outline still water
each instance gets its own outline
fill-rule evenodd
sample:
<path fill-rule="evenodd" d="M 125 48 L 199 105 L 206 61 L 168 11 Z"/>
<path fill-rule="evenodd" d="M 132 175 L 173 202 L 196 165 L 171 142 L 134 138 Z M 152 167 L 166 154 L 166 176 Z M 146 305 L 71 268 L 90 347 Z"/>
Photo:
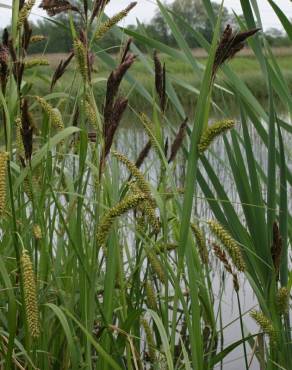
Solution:
<path fill-rule="evenodd" d="M 214 290 L 215 304 L 215 313 L 218 318 L 218 329 L 219 327 L 219 318 L 221 321 L 221 325 L 224 329 L 224 338 L 218 345 L 218 350 L 226 347 L 242 338 L 240 326 L 237 297 L 234 291 L 232 280 L 229 276 L 225 276 L 224 287 L 222 284 L 222 266 L 213 259 L 212 284 Z M 233 202 L 237 214 L 243 217 L 243 213 L 240 202 L 228 163 L 228 158 L 224 148 L 223 140 L 220 138 L 212 144 L 212 147 L 207 156 L 228 195 L 229 199 Z M 118 150 L 125 154 L 134 161 L 137 159 L 138 154 L 147 142 L 147 138 L 142 128 L 128 123 L 126 128 L 121 128 L 118 133 L 118 139 L 116 143 Z M 243 316 L 245 335 L 259 333 L 259 328 L 249 316 L 249 311 L 257 307 L 257 301 L 247 280 L 242 276 L 240 278 L 240 294 L 241 308 Z M 202 190 L 198 186 L 193 208 L 193 215 L 200 220 L 205 221 L 213 217 Z M 224 360 L 224 364 L 219 364 L 216 369 L 228 370 L 245 369 L 243 353 L 243 347 L 240 346 L 229 354 Z M 250 133 L 256 159 L 264 170 L 267 166 L 267 149 L 262 143 L 254 128 L 250 124 Z M 151 183 L 155 184 L 159 176 L 159 161 L 152 150 L 141 169 L 148 173 L 148 178 Z M 182 187 L 184 183 L 185 169 L 185 162 L 181 153 L 176 160 L 176 165 L 173 169 L 173 177 L 178 188 Z M 252 348 L 247 343 L 247 348 L 249 365 L 251 370 L 260 370 L 260 367 Z M 287 163 L 290 157 L 289 147 L 290 141 L 288 135 L 284 135 L 285 140 L 287 147 Z M 288 199 L 291 199 L 291 188 L 288 186 Z M 205 174 L 202 164 L 199 165 L 203 175 Z M 212 188 L 211 182 L 207 180 L 208 185 Z M 266 189 L 262 188 L 264 198 Z M 239 131 L 241 127 L 236 127 Z M 208 176 L 204 176 L 206 180 Z"/>

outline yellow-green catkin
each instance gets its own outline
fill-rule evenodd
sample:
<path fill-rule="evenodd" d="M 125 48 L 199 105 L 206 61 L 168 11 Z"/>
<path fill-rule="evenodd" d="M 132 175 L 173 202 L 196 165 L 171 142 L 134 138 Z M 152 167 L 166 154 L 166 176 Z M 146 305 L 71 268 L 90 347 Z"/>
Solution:
<path fill-rule="evenodd" d="M 91 100 L 89 96 L 87 96 L 84 103 L 85 111 L 85 113 L 90 123 L 94 128 L 97 132 L 99 127 L 97 114 L 93 106 L 92 105 Z"/>
<path fill-rule="evenodd" d="M 131 3 L 128 7 L 123 10 L 107 20 L 103 23 L 100 26 L 97 30 L 94 37 L 97 40 L 101 39 L 111 28 L 127 16 L 131 9 L 136 5 L 135 3 Z"/>
<path fill-rule="evenodd" d="M 42 41 L 46 39 L 46 37 L 42 35 L 33 35 L 32 37 L 31 35 L 30 42 L 30 43 L 34 43 Z"/>
<path fill-rule="evenodd" d="M 49 65 L 49 61 L 47 59 L 41 58 L 33 58 L 35 59 L 30 59 L 25 61 L 24 65 L 25 69 L 34 68 L 32 67 L 41 66 L 47 66 Z"/>
<path fill-rule="evenodd" d="M 229 130 L 233 128 L 235 124 L 235 121 L 231 120 L 224 120 L 215 123 L 207 128 L 203 133 L 200 140 L 198 147 L 199 153 L 201 154 L 208 149 L 211 144 L 215 139 L 215 138 Z"/>
<path fill-rule="evenodd" d="M 35 98 L 38 102 L 44 111 L 46 112 L 50 119 L 52 123 L 57 129 L 62 130 L 64 129 L 64 125 L 60 111 L 57 109 L 52 107 L 44 98 L 37 96 L 35 96 Z"/>
<path fill-rule="evenodd" d="M 23 158 L 25 157 L 25 153 L 23 143 L 21 132 L 22 127 L 22 123 L 20 118 L 19 117 L 15 119 L 16 133 L 16 152 L 18 156 Z"/>
<path fill-rule="evenodd" d="M 156 274 L 161 283 L 165 285 L 167 281 L 166 277 L 165 272 L 161 263 L 156 254 L 151 251 L 148 251 L 147 254 L 148 260 L 150 264 L 152 269 Z"/>
<path fill-rule="evenodd" d="M 208 264 L 208 252 L 206 243 L 202 232 L 198 225 L 194 223 L 191 223 L 191 228 L 195 236 L 199 251 L 200 257 L 202 261 L 204 264 Z"/>
<path fill-rule="evenodd" d="M 254 310 L 252 311 L 251 311 L 250 315 L 256 322 L 260 327 L 264 333 L 266 333 L 269 337 L 271 346 L 272 345 L 273 346 L 276 342 L 277 339 L 276 332 L 271 321 L 261 312 L 259 311 Z"/>
<path fill-rule="evenodd" d="M 88 69 L 87 62 L 87 54 L 86 49 L 84 45 L 81 40 L 76 38 L 74 41 L 73 45 L 74 49 L 74 53 L 77 59 L 78 67 L 80 73 L 85 83 L 87 80 L 87 74 L 88 76 L 87 69 Z"/>
<path fill-rule="evenodd" d="M 8 152 L 0 152 L 0 216 L 2 216 L 5 210 L 6 204 L 6 193 L 7 167 L 7 163 L 9 156 Z"/>
<path fill-rule="evenodd" d="M 97 242 L 99 246 L 103 246 L 105 243 L 109 232 L 112 225 L 116 218 L 120 216 L 128 211 L 137 207 L 139 203 L 146 199 L 146 196 L 142 193 L 139 194 L 129 195 L 122 200 L 115 206 L 107 211 L 103 217 L 98 227 L 97 236 Z"/>
<path fill-rule="evenodd" d="M 160 230 L 161 226 L 160 220 L 159 219 L 156 215 L 155 210 L 153 207 L 153 203 L 152 205 L 147 199 L 146 201 L 142 202 L 139 208 L 144 215 L 145 215 L 155 234 L 158 234 Z"/>
<path fill-rule="evenodd" d="M 156 363 L 156 359 L 155 342 L 153 332 L 147 320 L 143 318 L 142 320 L 141 318 L 141 323 L 144 329 L 147 343 L 148 347 L 148 353 L 150 361 L 152 364 Z"/>
<path fill-rule="evenodd" d="M 136 167 L 134 163 L 129 160 L 126 156 L 113 150 L 112 153 L 116 158 L 126 166 L 131 174 L 136 180 L 137 185 L 141 191 L 147 198 L 153 208 L 155 207 L 155 203 L 151 195 L 151 191 L 150 186 L 146 180 L 145 180 L 144 176 L 140 170 Z"/>
<path fill-rule="evenodd" d="M 286 288 L 288 287 L 282 287 L 278 290 L 276 298 L 276 303 L 279 314 L 285 314 L 288 312 L 289 308 L 289 290 Z"/>
<path fill-rule="evenodd" d="M 33 225 L 33 234 L 36 240 L 41 240 L 42 238 L 42 232 L 40 226 L 38 224 L 34 224 L 36 225 Z"/>
<path fill-rule="evenodd" d="M 145 288 L 147 307 L 155 311 L 157 311 L 157 302 L 156 295 L 152 282 L 148 280 L 148 281 L 145 282 Z"/>
<path fill-rule="evenodd" d="M 215 221 L 211 220 L 208 223 L 211 230 L 221 242 L 224 247 L 225 247 L 231 258 L 233 263 L 238 270 L 242 272 L 245 270 L 245 263 L 240 249 L 238 245 L 228 232 L 224 229 L 222 225 Z"/>
<path fill-rule="evenodd" d="M 39 319 L 39 315 L 37 299 L 37 294 L 35 278 L 32 263 L 29 256 L 27 251 L 24 250 L 21 257 L 21 263 L 23 276 L 23 286 L 25 305 L 25 309 L 27 320 L 28 326 L 30 333 L 33 338 L 37 338 L 40 334 Z"/>
<path fill-rule="evenodd" d="M 20 11 L 18 17 L 17 28 L 20 29 L 24 22 L 28 17 L 35 3 L 35 0 L 28 0 L 23 6 Z"/>

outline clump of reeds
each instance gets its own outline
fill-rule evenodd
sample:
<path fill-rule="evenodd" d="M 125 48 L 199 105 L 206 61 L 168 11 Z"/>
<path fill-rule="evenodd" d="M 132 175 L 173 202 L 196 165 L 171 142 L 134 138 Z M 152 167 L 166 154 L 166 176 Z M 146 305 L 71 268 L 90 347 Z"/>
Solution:
<path fill-rule="evenodd" d="M 233 58 L 238 52 L 244 48 L 245 44 L 244 44 L 247 39 L 257 33 L 261 29 L 257 28 L 246 31 L 233 33 L 232 27 L 228 24 L 225 29 L 222 36 L 217 48 L 214 61 L 212 75 L 214 77 L 219 67 L 224 64 L 224 62 Z"/>
<path fill-rule="evenodd" d="M 101 39 L 111 28 L 127 16 L 130 11 L 136 6 L 137 2 L 131 2 L 126 8 L 115 15 L 100 25 L 100 26 L 97 30 L 94 37 L 97 40 Z"/>
<path fill-rule="evenodd" d="M 28 327 L 31 335 L 33 338 L 37 338 L 40 335 L 39 317 L 38 305 L 37 300 L 37 295 L 35 277 L 32 264 L 29 256 L 27 251 L 23 250 L 21 258 L 23 285 L 25 305 L 25 309 L 27 320 Z"/>
<path fill-rule="evenodd" d="M 200 139 L 200 141 L 198 147 L 199 153 L 201 154 L 208 149 L 211 144 L 216 138 L 234 127 L 236 121 L 232 120 L 224 120 L 215 123 L 209 126 L 203 133 Z"/>
<path fill-rule="evenodd" d="M 251 310 L 250 316 L 253 318 L 263 331 L 265 333 L 269 336 L 271 346 L 273 346 L 276 344 L 277 338 L 276 332 L 272 323 L 269 318 L 266 317 L 263 313 L 259 311 L 253 310 L 252 312 Z"/>
<path fill-rule="evenodd" d="M 211 230 L 221 242 L 228 252 L 234 264 L 239 271 L 244 271 L 245 269 L 245 263 L 240 249 L 237 243 L 225 229 L 222 225 L 215 221 L 211 220 L 208 223 Z"/>
<path fill-rule="evenodd" d="M 7 170 L 7 163 L 9 156 L 8 152 L 0 152 L 0 216 L 2 216 L 5 210 L 6 204 L 6 188 Z"/>
<path fill-rule="evenodd" d="M 108 210 L 102 218 L 98 227 L 97 236 L 97 242 L 99 246 L 103 246 L 105 244 L 108 234 L 113 223 L 117 218 L 128 211 L 137 207 L 139 203 L 147 199 L 147 196 L 141 192 L 141 193 L 128 196 L 122 200 L 115 206 Z"/>

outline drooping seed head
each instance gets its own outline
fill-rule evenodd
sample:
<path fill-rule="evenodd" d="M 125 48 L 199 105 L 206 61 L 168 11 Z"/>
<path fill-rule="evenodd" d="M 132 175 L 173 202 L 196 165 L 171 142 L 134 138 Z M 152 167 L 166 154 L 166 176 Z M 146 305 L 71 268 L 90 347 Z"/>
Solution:
<path fill-rule="evenodd" d="M 233 263 L 236 267 L 241 272 L 245 271 L 245 263 L 239 246 L 237 243 L 231 236 L 224 228 L 222 225 L 215 221 L 211 220 L 208 223 L 208 224 L 211 230 L 221 242 L 224 247 L 225 247 L 231 258 Z"/>
<path fill-rule="evenodd" d="M 200 140 L 198 147 L 199 153 L 202 154 L 207 150 L 215 139 L 226 132 L 234 127 L 235 123 L 235 121 L 231 120 L 224 120 L 215 123 L 208 127 L 203 133 Z"/>

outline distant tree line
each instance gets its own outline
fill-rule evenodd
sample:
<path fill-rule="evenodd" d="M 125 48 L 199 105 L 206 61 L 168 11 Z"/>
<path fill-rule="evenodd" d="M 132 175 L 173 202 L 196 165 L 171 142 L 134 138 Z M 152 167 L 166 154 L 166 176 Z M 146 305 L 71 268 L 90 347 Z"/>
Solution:
<path fill-rule="evenodd" d="M 200 1 L 196 0 L 175 0 L 169 5 L 170 9 L 175 15 L 175 19 L 186 41 L 191 48 L 198 48 L 199 46 L 196 40 L 185 26 L 185 22 L 191 27 L 202 34 L 210 42 L 212 38 L 212 25 Z M 32 44 L 30 48 L 30 53 L 41 53 L 44 51 L 51 53 L 68 53 L 72 48 L 72 40 L 70 32 L 67 27 L 64 14 L 54 18 L 53 21 L 47 20 L 38 21 L 33 27 L 33 34 L 37 34 L 46 36 L 46 40 L 39 43 Z M 141 32 L 154 39 L 172 47 L 176 47 L 176 42 L 161 13 L 158 10 L 149 23 L 128 26 L 128 28 L 134 31 Z M 291 45 L 288 36 L 278 29 L 272 28 L 265 33 L 271 46 L 287 46 Z M 99 42 L 99 47 L 113 53 L 117 50 L 120 44 L 120 40 L 116 38 L 113 32 L 108 32 Z M 237 22 L 235 16 L 229 12 L 227 8 L 223 8 L 222 19 L 222 28 L 228 23 L 236 27 Z M 220 6 L 218 3 L 212 3 L 214 13 L 218 15 Z M 143 51 L 144 45 L 138 45 Z"/>

